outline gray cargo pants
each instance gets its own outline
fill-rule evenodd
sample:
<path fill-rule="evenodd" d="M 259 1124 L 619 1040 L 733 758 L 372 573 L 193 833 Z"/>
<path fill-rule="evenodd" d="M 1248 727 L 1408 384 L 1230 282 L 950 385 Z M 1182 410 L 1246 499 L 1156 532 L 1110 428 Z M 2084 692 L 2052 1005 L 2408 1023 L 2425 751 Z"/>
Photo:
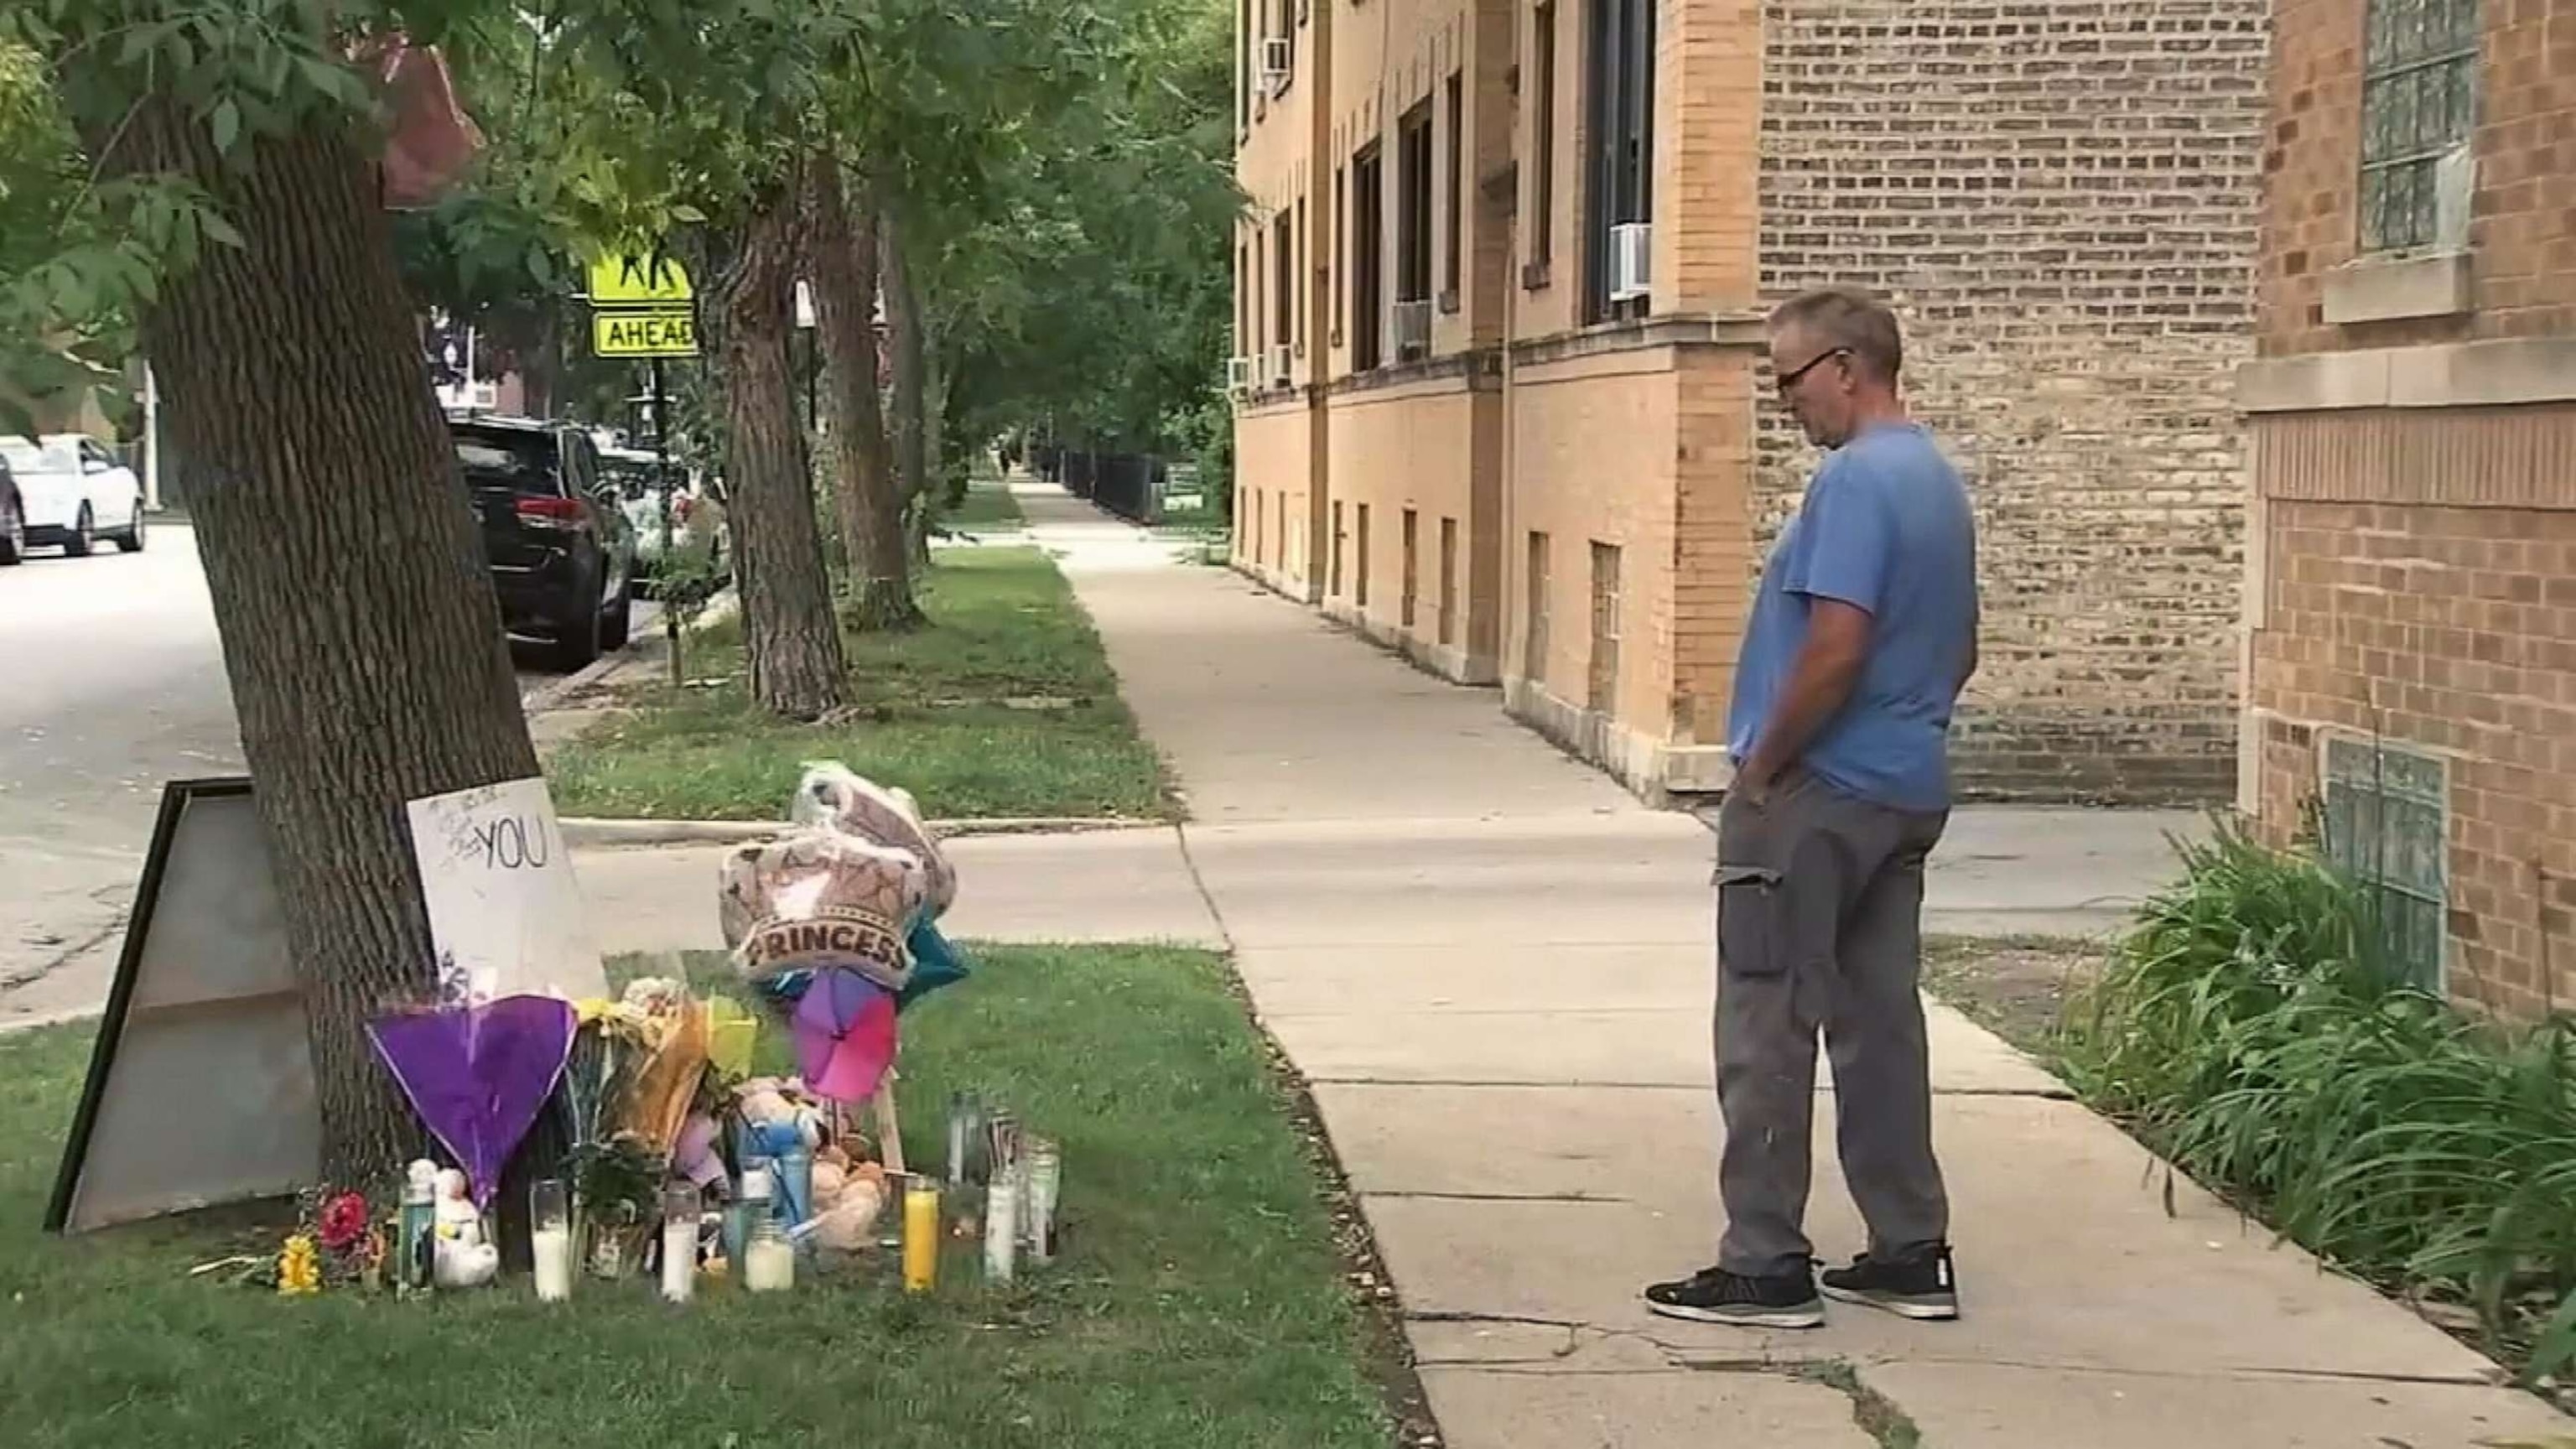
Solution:
<path fill-rule="evenodd" d="M 1817 1035 L 1822 1030 L 1832 1067 L 1839 1156 L 1850 1191 L 1868 1227 L 1870 1254 L 1896 1257 L 1946 1240 L 1948 1207 L 1931 1140 L 1926 1024 L 1918 992 L 1925 859 L 1946 828 L 1947 814 L 1898 811 L 1842 793 L 1801 769 L 1791 770 L 1760 809 L 1733 793 L 1722 804 L 1718 827 L 1719 977 L 1714 1034 L 1719 1104 L 1726 1128 L 1719 1189 L 1728 1220 L 1718 1260 L 1725 1271 L 1757 1277 L 1804 1270 L 1813 1252 L 1802 1225 L 1809 1192 Z"/>

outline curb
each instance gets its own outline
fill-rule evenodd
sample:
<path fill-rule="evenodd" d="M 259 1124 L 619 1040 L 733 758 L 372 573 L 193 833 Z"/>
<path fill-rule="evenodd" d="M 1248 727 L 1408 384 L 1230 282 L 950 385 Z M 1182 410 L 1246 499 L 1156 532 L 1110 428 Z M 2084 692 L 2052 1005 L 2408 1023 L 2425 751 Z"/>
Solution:
<path fill-rule="evenodd" d="M 753 843 L 777 838 L 797 827 L 782 821 L 707 821 L 565 817 L 558 822 L 566 844 L 578 848 L 640 848 L 660 846 Z M 1027 818 L 991 818 L 925 822 L 933 834 L 943 839 L 999 836 L 1066 835 L 1170 828 L 1171 821 L 1110 817 Z"/>
<path fill-rule="evenodd" d="M 645 640 L 660 635 L 639 635 L 625 648 L 603 655 L 578 671 L 554 681 L 526 697 L 522 710 L 529 715 L 553 712 L 567 700 L 618 670 L 643 662 L 639 648 Z M 730 588 L 715 598 L 689 628 L 694 633 L 729 617 L 738 608 L 738 599 Z"/>
<path fill-rule="evenodd" d="M 0 1019 L 0 1038 L 17 1032 L 29 1031 L 101 1017 L 103 1007 L 81 1007 Z"/>

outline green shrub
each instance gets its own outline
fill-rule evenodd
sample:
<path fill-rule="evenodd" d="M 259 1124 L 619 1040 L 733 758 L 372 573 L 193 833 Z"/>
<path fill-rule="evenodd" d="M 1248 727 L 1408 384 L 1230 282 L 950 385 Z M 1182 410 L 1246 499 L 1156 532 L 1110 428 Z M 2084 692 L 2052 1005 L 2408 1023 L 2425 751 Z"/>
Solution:
<path fill-rule="evenodd" d="M 2234 1198 L 2322 1257 L 2388 1286 L 2476 1305 L 2494 1353 L 2524 1360 L 2530 1379 L 2576 1368 L 2576 1022 L 2563 1014 L 2526 1028 L 2484 1022 L 2405 982 L 2381 943 L 2375 893 L 2307 853 L 2275 851 L 2223 824 L 2210 842 L 2181 846 L 2186 876 L 2152 901 L 2102 977 L 2070 1010 L 2063 1057 L 2074 1084 L 2089 1102 L 2121 1118 L 2184 1171 Z"/>

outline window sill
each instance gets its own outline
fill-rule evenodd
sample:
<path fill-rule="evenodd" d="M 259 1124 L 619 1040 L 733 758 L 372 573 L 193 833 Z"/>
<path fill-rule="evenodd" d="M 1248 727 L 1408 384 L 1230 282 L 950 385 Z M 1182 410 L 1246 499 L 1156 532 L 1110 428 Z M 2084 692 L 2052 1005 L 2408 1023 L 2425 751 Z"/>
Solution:
<path fill-rule="evenodd" d="M 2328 271 L 2323 278 L 2323 312 L 2326 323 L 2339 326 L 2464 315 L 2472 309 L 2472 256 L 2464 250 L 2420 255 L 2383 255 L 2366 257 Z"/>

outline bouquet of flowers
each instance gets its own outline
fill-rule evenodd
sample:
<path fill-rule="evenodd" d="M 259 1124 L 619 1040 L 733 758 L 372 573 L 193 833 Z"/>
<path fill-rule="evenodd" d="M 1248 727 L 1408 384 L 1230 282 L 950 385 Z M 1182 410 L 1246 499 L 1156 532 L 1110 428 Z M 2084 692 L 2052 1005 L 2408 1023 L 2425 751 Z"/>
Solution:
<path fill-rule="evenodd" d="M 231 1268 L 234 1281 L 289 1296 L 309 1296 L 331 1289 L 379 1290 L 383 1286 L 388 1244 L 392 1236 L 391 1222 L 377 1220 L 365 1196 L 358 1191 L 319 1189 L 299 1194 L 298 1222 L 273 1253 L 245 1254 L 201 1266 L 194 1271 L 200 1275 Z"/>

